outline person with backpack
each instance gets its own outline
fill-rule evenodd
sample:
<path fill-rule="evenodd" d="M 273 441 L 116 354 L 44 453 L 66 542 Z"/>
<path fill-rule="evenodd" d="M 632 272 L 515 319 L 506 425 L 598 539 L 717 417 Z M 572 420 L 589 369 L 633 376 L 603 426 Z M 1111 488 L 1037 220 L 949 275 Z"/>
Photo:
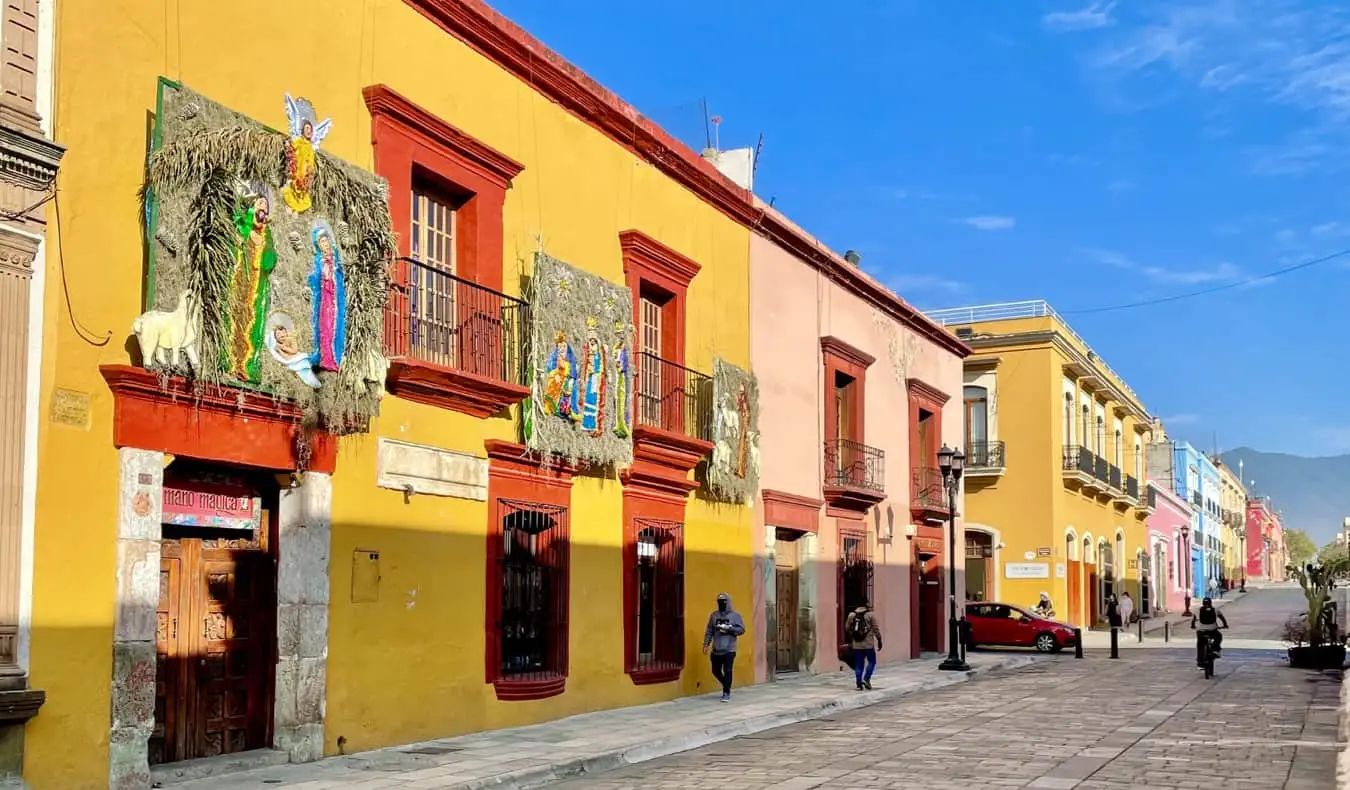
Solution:
<path fill-rule="evenodd" d="M 883 645 L 882 636 L 875 617 L 867 601 L 865 599 L 846 619 L 844 630 L 849 643 L 858 690 L 873 689 L 870 681 L 877 662 L 877 654 Z"/>

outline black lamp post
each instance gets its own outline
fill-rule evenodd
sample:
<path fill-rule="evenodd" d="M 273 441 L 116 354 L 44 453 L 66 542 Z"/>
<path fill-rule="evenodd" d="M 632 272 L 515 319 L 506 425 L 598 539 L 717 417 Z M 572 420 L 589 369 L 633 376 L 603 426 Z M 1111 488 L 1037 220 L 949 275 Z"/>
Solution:
<path fill-rule="evenodd" d="M 957 585 L 955 559 L 957 555 L 956 514 L 956 496 L 963 471 L 965 456 L 961 451 L 950 448 L 944 444 L 937 454 L 943 482 L 947 494 L 949 529 L 949 615 L 948 632 L 949 652 L 947 658 L 940 663 L 939 669 L 945 671 L 969 671 L 969 666 L 962 658 L 959 651 L 958 618 L 955 592 Z"/>
<path fill-rule="evenodd" d="M 1240 591 L 1246 593 L 1247 560 L 1246 547 L 1247 538 L 1245 534 L 1239 535 L 1241 559 Z"/>

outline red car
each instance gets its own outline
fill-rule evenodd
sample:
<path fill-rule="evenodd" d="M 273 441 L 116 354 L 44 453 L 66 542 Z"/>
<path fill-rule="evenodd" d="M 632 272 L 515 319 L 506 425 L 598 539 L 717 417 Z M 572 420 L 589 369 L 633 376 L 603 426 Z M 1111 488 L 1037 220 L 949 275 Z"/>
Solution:
<path fill-rule="evenodd" d="M 1070 625 L 1041 617 L 1021 607 L 998 603 L 978 603 L 965 606 L 965 615 L 970 625 L 969 648 L 978 645 L 1019 646 L 1034 647 L 1041 652 L 1057 652 L 1065 647 L 1072 647 L 1075 643 L 1074 629 Z"/>

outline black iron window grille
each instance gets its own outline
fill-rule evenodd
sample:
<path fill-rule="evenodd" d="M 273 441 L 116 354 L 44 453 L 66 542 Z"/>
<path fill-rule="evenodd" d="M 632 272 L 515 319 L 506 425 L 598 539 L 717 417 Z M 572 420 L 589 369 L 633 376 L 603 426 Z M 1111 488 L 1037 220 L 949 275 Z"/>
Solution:
<path fill-rule="evenodd" d="M 634 643 L 630 661 L 631 671 L 646 672 L 666 670 L 677 672 L 683 667 L 685 638 L 684 619 L 684 564 L 683 525 L 674 521 L 638 518 L 634 520 L 633 566 L 635 599 L 632 613 L 634 632 L 630 636 Z"/>
<path fill-rule="evenodd" d="M 498 549 L 498 565 L 500 584 L 500 604 L 497 631 L 501 678 L 513 680 L 542 680 L 566 674 L 568 658 L 568 615 L 570 556 L 568 513 L 565 507 L 515 500 L 500 499 L 497 503 L 500 515 L 502 541 Z"/>

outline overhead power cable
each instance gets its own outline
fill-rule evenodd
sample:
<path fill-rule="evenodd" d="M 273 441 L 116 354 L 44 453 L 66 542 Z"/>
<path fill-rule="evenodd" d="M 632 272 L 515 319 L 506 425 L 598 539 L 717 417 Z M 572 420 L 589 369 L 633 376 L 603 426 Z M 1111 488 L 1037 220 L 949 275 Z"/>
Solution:
<path fill-rule="evenodd" d="M 1185 293 L 1134 302 L 1095 308 L 1061 311 L 1066 315 L 1072 314 L 1077 315 L 1109 312 L 1173 302 L 1210 294 L 1248 285 L 1307 268 L 1350 255 L 1350 248 L 1282 268 L 1268 273 L 1233 282 Z"/>

